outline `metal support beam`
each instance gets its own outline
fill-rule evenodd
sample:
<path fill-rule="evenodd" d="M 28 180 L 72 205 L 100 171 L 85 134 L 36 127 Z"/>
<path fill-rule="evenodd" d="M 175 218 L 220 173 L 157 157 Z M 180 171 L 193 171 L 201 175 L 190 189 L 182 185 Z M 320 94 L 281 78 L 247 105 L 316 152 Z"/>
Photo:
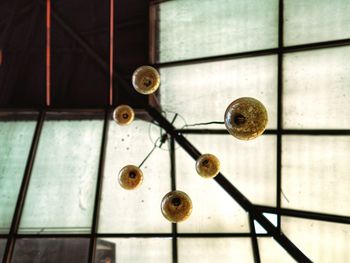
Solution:
<path fill-rule="evenodd" d="M 45 112 L 41 112 L 39 116 L 33 138 L 29 154 L 26 165 L 24 174 L 20 188 L 18 197 L 15 209 L 11 226 L 9 233 L 9 239 L 6 246 L 3 259 L 3 262 L 10 263 L 12 260 L 12 255 L 16 239 L 16 234 L 17 234 L 24 205 L 25 198 L 29 185 L 29 183 L 36 153 L 45 117 Z"/>
<path fill-rule="evenodd" d="M 254 260 L 255 263 L 261 263 L 259 250 L 257 237 L 256 235 L 256 232 L 254 224 L 254 220 L 249 214 L 249 218 L 250 230 L 252 235 L 251 239 L 252 243 L 252 248 L 253 252 Z"/>
<path fill-rule="evenodd" d="M 109 114 L 108 110 L 105 110 L 103 129 L 101 144 L 100 155 L 99 165 L 96 185 L 95 198 L 91 230 L 92 234 L 90 238 L 89 255 L 89 263 L 95 262 L 94 261 L 95 256 L 97 240 L 96 235 L 98 231 L 99 212 L 101 195 L 102 191 L 102 187 L 104 167 L 105 161 L 107 141 L 108 136 Z"/>
<path fill-rule="evenodd" d="M 281 232 L 251 203 L 237 188 L 220 173 L 213 179 L 232 197 L 232 198 L 256 220 L 257 220 L 292 257 L 299 262 L 311 262 L 311 260 L 305 255 Z M 156 109 L 147 104 L 144 103 L 144 108 L 150 115 L 153 119 L 157 121 L 164 130 L 173 137 L 176 141 L 195 161 L 201 154 L 182 134 L 177 132 L 175 127 Z M 74 38 L 85 51 L 89 57 L 93 59 L 96 63 L 104 69 L 106 73 L 109 73 L 108 63 L 91 48 L 89 44 L 64 22 L 55 12 L 53 7 L 52 12 L 53 17 L 66 32 L 69 35 Z M 132 88 L 130 84 L 116 74 L 114 74 L 114 78 L 122 85 L 120 85 L 133 100 L 139 101 L 139 98 L 135 96 L 131 93 Z"/>

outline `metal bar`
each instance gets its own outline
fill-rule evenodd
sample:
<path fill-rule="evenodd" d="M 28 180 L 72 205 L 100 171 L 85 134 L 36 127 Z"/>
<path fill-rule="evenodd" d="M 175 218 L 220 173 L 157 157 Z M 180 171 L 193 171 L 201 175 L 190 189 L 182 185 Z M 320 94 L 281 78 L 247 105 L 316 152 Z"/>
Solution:
<path fill-rule="evenodd" d="M 285 47 L 281 47 L 254 51 L 250 51 L 238 53 L 227 54 L 223 55 L 213 56 L 198 58 L 175 61 L 159 63 L 154 64 L 155 67 L 160 68 L 168 67 L 173 66 L 180 66 L 194 64 L 219 61 L 234 59 L 254 57 L 261 56 L 271 55 L 275 55 L 281 52 L 283 54 L 295 52 L 315 50 L 325 48 L 337 47 L 350 45 L 350 38 L 347 39 L 328 41 L 308 44 L 298 45 Z"/>
<path fill-rule="evenodd" d="M 305 129 L 301 130 L 291 129 L 283 129 L 281 128 L 280 130 L 274 129 L 265 130 L 264 134 L 262 135 L 275 135 L 279 134 L 284 135 L 302 135 L 323 136 L 349 136 L 350 134 L 350 130 L 336 130 L 318 129 L 320 130 L 314 129 Z M 183 134 L 220 134 L 229 135 L 228 131 L 225 129 L 177 129 L 176 131 Z"/>
<path fill-rule="evenodd" d="M 279 48 L 277 60 L 277 120 L 277 132 L 276 155 L 277 153 L 276 160 L 276 206 L 279 208 L 281 205 L 281 186 L 282 174 L 281 176 L 282 170 L 282 137 L 281 130 L 282 132 L 283 104 L 282 106 L 283 98 L 283 55 L 282 51 L 283 45 L 283 21 L 284 17 L 283 0 L 279 0 L 279 12 L 278 35 L 278 48 Z M 281 229 L 280 220 L 280 216 L 277 216 L 277 226 L 279 230 Z"/>
<path fill-rule="evenodd" d="M 102 137 L 101 143 L 100 156 L 98 172 L 96 185 L 95 198 L 91 230 L 92 234 L 90 238 L 89 257 L 89 262 L 91 263 L 94 261 L 96 249 L 96 234 L 98 231 L 99 212 L 101 195 L 102 191 L 102 187 L 104 168 L 106 153 L 106 149 L 108 138 L 109 116 L 109 112 L 107 109 L 105 112 Z"/>
<path fill-rule="evenodd" d="M 170 152 L 171 172 L 170 171 L 171 178 L 171 190 L 174 191 L 176 190 L 176 164 L 175 145 L 175 141 L 173 137 L 171 135 L 170 140 Z M 177 263 L 178 261 L 178 255 L 177 236 L 178 236 L 177 229 L 177 225 L 176 223 L 172 223 L 172 253 L 173 263 Z"/>
<path fill-rule="evenodd" d="M 50 107 L 51 103 L 51 0 L 46 0 L 46 106 Z"/>
<path fill-rule="evenodd" d="M 101 238 L 124 238 L 122 237 L 131 238 L 172 238 L 174 234 L 170 233 L 107 233 L 93 234 L 95 235 L 89 234 L 75 234 L 70 233 L 66 234 L 17 234 L 13 237 L 20 238 L 33 238 L 37 239 L 37 238 L 41 239 L 52 238 L 91 238 L 92 235 L 95 239 Z M 249 238 L 252 237 L 252 233 L 178 233 L 176 237 L 187 238 L 238 238 L 245 237 Z M 256 234 L 256 236 L 261 237 L 271 237 L 267 234 Z M 5 234 L 4 237 L 8 237 Z"/>
<path fill-rule="evenodd" d="M 234 186 L 220 173 L 219 175 L 214 178 L 217 183 L 248 212 L 259 222 L 292 257 L 298 261 L 305 262 L 311 262 L 311 260 L 302 253 L 295 245 L 268 220 L 264 217 L 260 211 L 256 209 L 252 203 Z M 130 83 L 129 83 L 116 74 L 114 76 L 121 84 L 121 88 L 136 102 L 141 102 L 140 105 L 144 105 L 144 109 L 149 113 L 151 117 L 159 123 L 161 127 L 177 141 L 189 155 L 196 160 L 201 154 L 181 133 L 176 132 L 175 128 L 158 110 L 151 106 L 140 101 L 139 97 L 136 97 L 131 91 Z M 58 18 L 61 22 L 57 24 L 65 25 L 61 27 L 71 35 L 72 35 L 90 57 L 91 58 L 107 72 L 108 72 L 108 63 L 102 58 L 73 30 L 66 25 L 62 19 Z M 57 16 L 52 9 L 53 17 Z"/>
<path fill-rule="evenodd" d="M 334 215 L 323 213 L 306 211 L 296 210 L 295 209 L 279 208 L 266 206 L 258 205 L 255 207 L 263 212 L 274 213 L 282 216 L 286 216 L 302 218 L 308 219 L 315 220 L 330 222 L 335 223 L 350 224 L 350 217 L 346 216 Z"/>
<path fill-rule="evenodd" d="M 110 71 L 109 78 L 109 105 L 112 106 L 113 104 L 113 79 L 114 51 L 114 6 L 114 0 L 110 0 L 110 37 L 109 41 L 110 53 L 110 63 L 109 67 Z"/>
<path fill-rule="evenodd" d="M 39 141 L 45 117 L 45 112 L 41 112 L 38 118 L 37 123 L 34 134 L 26 165 L 22 182 L 20 187 L 19 194 L 16 205 L 11 226 L 9 233 L 9 239 L 6 246 L 3 259 L 3 262 L 10 263 L 12 259 L 12 255 L 15 243 L 15 234 L 17 233 L 24 205 L 25 198 L 29 185 L 32 170 Z"/>
<path fill-rule="evenodd" d="M 253 252 L 254 260 L 255 263 L 259 263 L 261 262 L 260 257 L 258 243 L 255 229 L 254 222 L 253 218 L 249 215 L 249 218 L 250 230 L 252 234 L 251 240 L 252 242 L 252 248 Z"/>

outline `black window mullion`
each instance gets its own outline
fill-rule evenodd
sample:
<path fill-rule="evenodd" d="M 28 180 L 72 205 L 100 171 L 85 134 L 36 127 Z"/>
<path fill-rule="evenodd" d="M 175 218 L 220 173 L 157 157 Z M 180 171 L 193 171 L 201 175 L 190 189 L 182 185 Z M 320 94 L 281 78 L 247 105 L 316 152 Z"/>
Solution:
<path fill-rule="evenodd" d="M 171 190 L 174 191 L 176 190 L 176 162 L 175 145 L 175 141 L 173 137 L 174 136 L 171 136 L 170 141 L 170 151 L 171 171 Z M 173 263 L 177 263 L 178 261 L 178 252 L 177 235 L 178 237 L 177 229 L 177 225 L 176 223 L 172 223 L 172 261 Z"/>
<path fill-rule="evenodd" d="M 32 170 L 40 138 L 41 132 L 43 125 L 46 113 L 43 111 L 41 111 L 37 119 L 37 123 L 33 137 L 32 142 L 27 161 L 25 169 L 24 174 L 20 188 L 18 197 L 13 217 L 9 233 L 9 238 L 4 253 L 3 262 L 10 263 L 11 261 L 16 239 L 16 234 L 17 234 L 23 209 L 24 207 L 24 203 L 26 195 L 28 189 Z"/>
<path fill-rule="evenodd" d="M 99 212 L 101 195 L 102 191 L 102 187 L 104 168 L 106 152 L 106 149 L 108 137 L 109 116 L 109 112 L 106 108 L 104 118 L 103 131 L 101 143 L 100 155 L 98 172 L 96 186 L 95 198 L 93 214 L 91 232 L 90 236 L 89 259 L 89 263 L 95 262 L 94 261 L 96 250 L 97 238 L 98 228 Z"/>

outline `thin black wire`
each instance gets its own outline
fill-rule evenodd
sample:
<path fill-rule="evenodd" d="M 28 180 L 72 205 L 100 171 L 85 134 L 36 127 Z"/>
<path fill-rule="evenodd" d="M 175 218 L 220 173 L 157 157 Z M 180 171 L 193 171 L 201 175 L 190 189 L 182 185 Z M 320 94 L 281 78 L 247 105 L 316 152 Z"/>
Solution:
<path fill-rule="evenodd" d="M 156 148 L 161 148 L 163 144 L 167 141 L 168 137 L 168 135 L 169 134 L 165 133 L 158 137 L 152 149 L 146 156 L 143 160 L 138 167 L 141 168 L 142 166 L 146 161 L 152 154 Z M 172 124 L 174 123 L 178 115 L 176 112 L 171 123 Z M 157 143 L 160 139 L 160 143 L 158 146 Z"/>
<path fill-rule="evenodd" d="M 200 126 L 215 124 L 224 124 L 224 122 L 222 121 L 213 121 L 209 122 L 199 123 L 189 124 L 185 124 L 185 126 L 183 128 L 189 127 Z"/>

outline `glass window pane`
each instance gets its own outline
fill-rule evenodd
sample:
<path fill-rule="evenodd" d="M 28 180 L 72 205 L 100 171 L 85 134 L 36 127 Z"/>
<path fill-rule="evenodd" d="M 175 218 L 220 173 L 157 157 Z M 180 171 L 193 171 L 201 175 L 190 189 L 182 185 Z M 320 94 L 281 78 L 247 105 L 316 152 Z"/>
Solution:
<path fill-rule="evenodd" d="M 161 103 L 165 111 L 171 111 L 179 113 L 186 120 L 187 124 L 191 124 L 200 122 L 223 121 L 226 108 L 232 101 L 240 97 L 253 97 L 261 101 L 267 108 L 269 115 L 269 121 L 268 128 L 276 128 L 277 124 L 277 56 L 265 56 L 261 57 L 248 58 L 181 66 L 160 68 L 161 80 Z M 224 128 L 224 125 L 220 125 L 219 128 Z M 209 127 L 216 127 L 214 124 Z"/>
<path fill-rule="evenodd" d="M 292 53 L 285 55 L 283 69 L 284 79 L 283 112 L 284 110 L 283 122 L 284 128 L 291 128 L 346 129 L 350 129 L 350 91 L 349 87 L 350 83 L 350 47 L 342 47 L 338 48 L 331 48 L 313 51 Z"/>
<path fill-rule="evenodd" d="M 33 238 L 31 239 L 17 239 L 14 250 L 13 255 L 12 263 L 31 263 L 35 262 L 56 263 L 67 263 L 88 262 L 89 239 L 75 238 L 62 238 L 58 239 L 52 238 Z"/>
<path fill-rule="evenodd" d="M 319 212 L 349 215 L 350 211 L 349 201 L 350 199 L 350 193 L 349 189 L 350 181 L 349 173 L 350 169 L 350 157 L 349 153 L 350 145 L 350 136 L 283 136 L 282 147 L 283 147 L 282 164 L 282 188 L 283 192 L 281 199 L 283 207 L 304 210 L 310 210 Z"/>
<path fill-rule="evenodd" d="M 220 263 L 245 262 L 254 262 L 252 251 L 251 242 L 251 238 L 178 238 L 178 253 L 179 263 L 195 263 L 199 262 L 204 263 L 211 263 L 215 262 Z"/>
<path fill-rule="evenodd" d="M 321 221 L 309 220 L 287 217 L 282 217 L 281 221 L 282 231 L 314 262 L 326 263 L 333 262 L 348 262 L 350 257 L 350 251 L 349 247 L 350 241 L 350 225 L 325 222 Z"/>
<path fill-rule="evenodd" d="M 148 262 L 157 263 L 172 263 L 172 242 L 170 238 L 111 238 L 107 239 L 99 239 L 97 243 L 95 263 L 107 262 L 113 263 L 117 262 L 140 263 Z"/>
<path fill-rule="evenodd" d="M 81 119 L 63 120 L 47 119 L 44 123 L 34 164 L 31 178 L 20 225 L 20 232 L 36 233 L 57 232 L 89 232 L 91 228 L 96 179 L 98 170 L 101 142 L 103 123 L 101 116 L 94 119 Z"/>
<path fill-rule="evenodd" d="M 120 126 L 111 121 L 109 126 L 107 150 L 106 155 L 99 223 L 99 232 L 106 233 L 125 233 L 158 232 L 171 232 L 171 224 L 163 218 L 160 209 L 160 204 L 163 197 L 171 189 L 170 182 L 170 161 L 169 152 L 157 148 L 141 168 L 144 174 L 144 181 L 140 187 L 132 191 L 121 188 L 118 182 L 118 174 L 121 168 L 127 165 L 132 164 L 138 166 L 150 151 L 154 145 L 149 136 L 150 127 L 150 123 L 144 121 L 136 120 L 128 126 Z"/>
<path fill-rule="evenodd" d="M 350 37 L 350 2 L 347 0 L 297 0 L 284 0 L 284 35 L 285 45 L 293 45 L 325 41 L 341 39 Z"/>
<path fill-rule="evenodd" d="M 277 47 L 278 37 L 278 0 L 266 0 L 262 1 L 256 0 L 238 0 L 234 1 L 226 0 L 179 0 L 162 3 L 157 7 L 158 44 L 157 51 L 159 62 L 166 62 L 170 61 L 235 53 Z"/>
<path fill-rule="evenodd" d="M 282 247 L 271 237 L 265 237 L 263 238 L 258 238 L 258 242 L 260 258 L 262 263 L 295 263 L 294 259 L 290 256 L 286 250 Z M 303 252 L 303 250 L 302 246 L 298 248 L 302 250 Z"/>
<path fill-rule="evenodd" d="M 222 173 L 251 201 L 256 204 L 275 206 L 276 202 L 276 136 L 266 135 L 250 141 L 241 141 L 229 135 L 212 135 L 188 135 L 186 136 L 201 153 L 211 153 L 218 157 L 220 161 Z M 190 183 L 194 176 L 202 182 L 203 178 L 196 174 L 195 165 L 195 161 L 191 159 L 187 162 L 189 166 L 186 171 L 182 170 L 177 174 L 183 178 L 187 177 L 185 183 Z M 182 159 L 177 159 L 179 167 L 183 161 Z M 185 157 L 190 159 L 189 155 Z M 182 158 L 181 154 L 178 158 Z"/>
<path fill-rule="evenodd" d="M 31 116 L 28 120 L 0 120 L 0 219 L 0 233 L 8 233 L 11 225 L 12 219 L 24 173 L 30 148 L 32 143 L 33 136 L 36 125 L 35 116 Z"/>
<path fill-rule="evenodd" d="M 176 165 L 177 189 L 186 192 L 191 198 L 193 205 L 193 210 L 191 216 L 185 221 L 178 225 L 178 232 L 192 233 L 203 232 L 249 232 L 248 215 L 232 198 L 223 188 L 213 180 L 200 177 L 196 172 L 195 167 L 195 161 L 181 148 L 176 149 Z M 196 145 L 195 142 L 191 136 L 190 140 Z M 210 138 L 203 137 L 203 139 L 208 139 Z"/>
<path fill-rule="evenodd" d="M 0 239 L 0 260 L 1 262 L 5 251 L 7 241 L 4 239 Z"/>

